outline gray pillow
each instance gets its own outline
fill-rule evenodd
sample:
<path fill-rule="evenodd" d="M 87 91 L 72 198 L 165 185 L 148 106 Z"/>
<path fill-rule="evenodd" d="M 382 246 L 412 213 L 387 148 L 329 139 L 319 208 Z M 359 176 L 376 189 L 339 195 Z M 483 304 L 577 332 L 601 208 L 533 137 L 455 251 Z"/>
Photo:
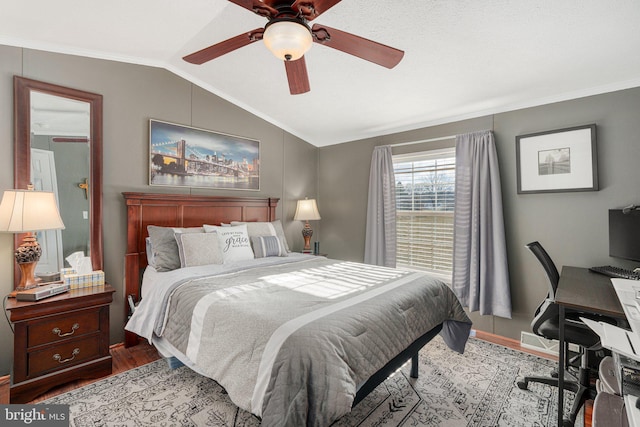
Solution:
<path fill-rule="evenodd" d="M 287 252 L 290 252 L 280 219 L 270 222 L 248 222 L 232 221 L 231 225 L 247 224 L 247 229 L 249 237 L 254 237 L 276 235 Z"/>
<path fill-rule="evenodd" d="M 217 234 L 215 233 L 176 233 L 175 238 L 178 245 L 181 267 L 187 267 L 203 265 L 218 264 L 223 264 L 223 257 L 220 248 Z"/>
<path fill-rule="evenodd" d="M 278 238 L 279 237 L 273 236 L 255 236 L 250 238 L 254 253 L 256 258 L 271 257 L 277 257 L 288 256 L 288 254 Z"/>
<path fill-rule="evenodd" d="M 175 232 L 186 233 L 204 233 L 203 227 L 182 228 L 176 227 L 163 227 L 150 225 L 147 227 L 151 243 L 155 265 L 155 269 L 160 272 L 164 272 L 174 270 L 181 267 L 178 246 L 175 237 Z"/>

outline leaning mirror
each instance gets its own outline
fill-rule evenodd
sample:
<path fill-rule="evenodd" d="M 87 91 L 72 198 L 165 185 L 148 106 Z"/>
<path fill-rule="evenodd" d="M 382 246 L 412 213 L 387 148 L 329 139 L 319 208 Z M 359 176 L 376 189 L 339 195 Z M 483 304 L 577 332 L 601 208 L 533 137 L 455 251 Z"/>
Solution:
<path fill-rule="evenodd" d="M 103 265 L 102 246 L 102 96 L 87 92 L 14 76 L 15 155 L 14 160 L 14 184 L 16 189 L 26 189 L 29 184 L 33 184 L 35 190 L 50 191 L 56 194 L 65 229 L 39 232 L 38 239 L 43 248 L 43 253 L 36 269 L 36 273 L 58 271 L 65 266 L 65 258 L 74 252 L 81 251 L 90 256 L 94 270 L 101 270 Z M 18 243 L 22 236 L 15 236 Z"/>

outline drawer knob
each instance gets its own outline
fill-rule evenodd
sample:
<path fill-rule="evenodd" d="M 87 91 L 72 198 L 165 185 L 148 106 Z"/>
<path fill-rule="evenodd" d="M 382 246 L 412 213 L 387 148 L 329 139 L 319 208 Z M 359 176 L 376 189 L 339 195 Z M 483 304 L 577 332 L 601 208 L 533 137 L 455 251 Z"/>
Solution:
<path fill-rule="evenodd" d="M 62 364 L 65 363 L 69 362 L 75 359 L 76 356 L 80 353 L 80 349 L 79 348 L 75 348 L 72 352 L 72 356 L 70 358 L 64 359 L 61 358 L 60 354 L 57 353 L 53 355 L 53 359 L 57 361 Z"/>
<path fill-rule="evenodd" d="M 74 334 L 76 330 L 80 327 L 78 323 L 74 323 L 72 326 L 71 331 L 66 333 L 62 333 L 61 329 L 57 327 L 56 327 L 52 329 L 52 333 L 60 337 L 64 337 L 69 336 Z"/>

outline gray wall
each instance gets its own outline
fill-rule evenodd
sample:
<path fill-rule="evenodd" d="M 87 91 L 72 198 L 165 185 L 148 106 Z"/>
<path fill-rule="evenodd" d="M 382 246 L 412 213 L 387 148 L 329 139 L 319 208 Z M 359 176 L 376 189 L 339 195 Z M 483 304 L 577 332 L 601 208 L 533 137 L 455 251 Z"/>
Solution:
<path fill-rule="evenodd" d="M 267 122 L 165 70 L 149 67 L 10 47 L 0 46 L 0 146 L 4 155 L 0 157 L 0 191 L 13 187 L 13 76 L 17 75 L 103 95 L 104 115 L 103 203 L 104 267 L 107 281 L 117 289 L 111 309 L 111 343 L 123 341 L 124 310 L 123 299 L 123 260 L 126 248 L 126 210 L 121 192 L 128 191 L 175 193 L 188 193 L 191 189 L 186 188 L 148 186 L 148 120 L 152 118 L 261 140 L 261 191 L 220 191 L 191 188 L 192 194 L 280 197 L 277 214 L 282 220 L 292 250 L 302 250 L 301 223 L 292 221 L 297 199 L 303 196 L 317 197 L 317 148 Z M 0 234 L 0 290 L 3 295 L 11 292 L 13 281 L 13 234 Z M 6 322 L 0 322 L 0 336 L 5 344 L 0 350 L 0 376 L 10 371 L 12 356 L 12 334 Z"/>
<path fill-rule="evenodd" d="M 562 265 L 589 266 L 610 264 L 628 267 L 639 267 L 630 262 L 608 257 L 608 210 L 640 202 L 640 119 L 640 87 L 616 92 L 496 115 L 494 119 L 494 128 L 501 169 L 512 296 L 515 322 L 495 318 L 492 331 L 500 335 L 518 337 L 520 330 L 530 331 L 529 322 L 535 309 L 547 292 L 546 285 L 540 268 L 523 245 L 536 239 L 541 242 L 553 258 L 559 269 Z M 517 195 L 515 151 L 515 136 L 523 134 L 591 123 L 597 124 L 598 162 L 600 190 L 596 192 L 581 192 Z"/>
<path fill-rule="evenodd" d="M 0 46 L 0 145 L 5 155 L 0 157 L 0 190 L 13 188 L 13 168 L 12 76 L 17 75 L 102 94 L 104 98 L 104 249 L 106 278 L 117 290 L 111 310 L 112 344 L 123 339 L 122 271 L 125 248 L 126 213 L 121 191 L 186 192 L 190 189 L 148 186 L 148 119 L 153 118 L 257 139 L 262 142 L 261 190 L 247 195 L 281 197 L 277 215 L 284 220 L 288 240 L 294 251 L 302 249 L 301 222 L 292 221 L 297 198 L 317 197 L 322 220 L 313 222 L 314 240 L 321 240 L 321 249 L 333 258 L 359 261 L 363 259 L 369 165 L 373 148 L 378 145 L 421 140 L 486 129 L 494 129 L 501 168 L 514 317 L 510 320 L 472 314 L 476 328 L 517 339 L 521 330 L 530 330 L 529 323 L 535 309 L 548 291 L 542 273 L 532 256 L 525 252 L 524 243 L 539 239 L 559 265 L 589 266 L 599 264 L 632 265 L 608 257 L 607 209 L 640 202 L 640 140 L 640 89 L 634 89 L 437 126 L 318 149 L 270 124 L 166 71 L 148 67 Z M 516 195 L 515 139 L 517 135 L 596 122 L 598 129 L 598 156 L 601 188 L 599 192 Z M 0 233 L 0 285 L 4 294 L 10 292 L 13 281 L 13 235 Z M 12 347 L 6 344 L 0 351 L 0 375 L 10 371 Z M 396 153 L 440 147 L 448 141 L 395 148 Z M 0 322 L 0 335 L 3 343 L 11 342 L 11 332 L 6 322 Z M 236 195 L 240 192 L 192 189 L 193 194 Z"/>
<path fill-rule="evenodd" d="M 529 324 L 535 310 L 547 293 L 547 287 L 541 268 L 524 247 L 526 243 L 539 239 L 560 269 L 562 265 L 588 266 L 609 264 L 632 267 L 633 263 L 608 257 L 608 209 L 640 203 L 640 88 L 627 90 L 432 127 L 349 143 L 321 148 L 319 155 L 319 193 L 322 206 L 323 248 L 333 257 L 359 261 L 363 260 L 369 164 L 373 148 L 378 145 L 428 139 L 487 129 L 494 129 L 500 164 L 513 310 L 513 320 L 473 314 L 474 328 L 518 339 L 521 331 L 531 331 Z M 522 134 L 557 129 L 592 123 L 597 124 L 598 154 L 600 191 L 518 195 L 516 190 L 515 137 Z M 424 146 L 438 149 L 441 142 L 395 147 L 394 153 L 422 150 Z"/>

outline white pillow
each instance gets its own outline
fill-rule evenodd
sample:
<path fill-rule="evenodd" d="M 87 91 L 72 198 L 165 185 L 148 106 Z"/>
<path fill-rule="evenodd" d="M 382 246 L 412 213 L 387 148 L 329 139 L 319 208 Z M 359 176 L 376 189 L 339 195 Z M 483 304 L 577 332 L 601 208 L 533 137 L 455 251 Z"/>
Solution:
<path fill-rule="evenodd" d="M 156 268 L 155 262 L 155 258 L 151 242 L 151 238 L 146 236 L 145 240 L 147 260 L 147 264 L 152 267 Z"/>
<path fill-rule="evenodd" d="M 215 230 L 217 236 L 224 263 L 247 260 L 255 258 L 251 247 L 246 225 L 232 226 L 227 227 L 204 225 L 205 233 L 210 233 Z"/>
<path fill-rule="evenodd" d="M 180 259 L 182 268 L 194 266 L 216 264 L 223 264 L 223 257 L 220 248 L 217 233 L 176 233 L 175 236 L 178 246 Z"/>

